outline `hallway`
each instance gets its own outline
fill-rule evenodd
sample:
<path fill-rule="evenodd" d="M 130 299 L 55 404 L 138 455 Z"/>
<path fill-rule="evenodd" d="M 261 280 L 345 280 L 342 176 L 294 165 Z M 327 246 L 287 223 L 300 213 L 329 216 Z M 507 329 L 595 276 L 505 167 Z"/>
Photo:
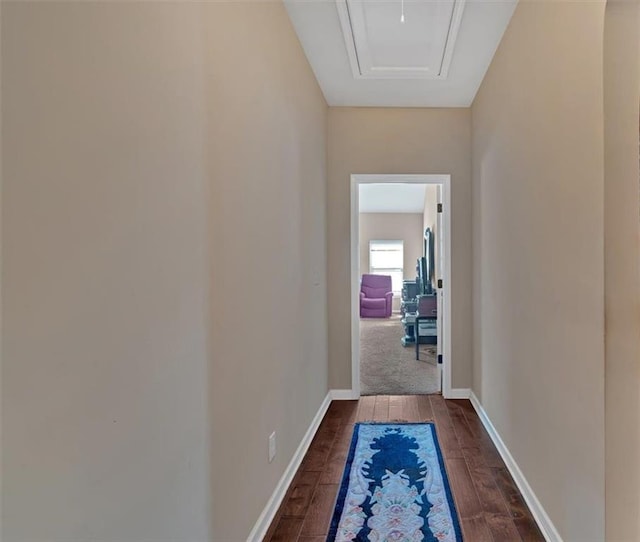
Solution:
<path fill-rule="evenodd" d="M 468 400 L 445 400 L 439 395 L 412 396 L 366 396 L 357 401 L 336 401 L 332 402 L 265 539 L 265 542 L 324 542 L 327 533 L 351 438 L 354 423 L 360 421 L 435 421 L 437 431 L 465 540 L 472 542 L 491 542 L 540 541 L 544 540 L 528 508 L 479 418 Z"/>
<path fill-rule="evenodd" d="M 324 537 L 354 420 L 435 419 L 467 541 L 528 539 L 640 542 L 640 173 L 638 120 L 640 109 L 640 3 L 632 0 L 471 2 L 443 0 L 140 2 L 51 2 L 0 1 L 1 97 L 0 319 L 2 470 L 0 539 L 4 541 L 261 542 L 272 523 L 272 540 L 319 542 Z M 359 186 L 380 176 L 423 184 L 428 174 L 448 177 L 440 214 L 451 245 L 440 243 L 450 264 L 440 280 L 451 297 L 442 303 L 442 395 L 423 395 L 433 388 L 371 388 L 375 379 L 396 385 L 411 367 L 420 385 L 421 362 L 375 363 L 360 371 L 357 283 L 370 265 L 359 264 Z M 366 241 L 403 241 L 403 279 L 411 278 L 425 241 L 411 257 L 404 235 L 375 233 Z M 314 436 L 315 441 L 279 517 L 276 512 Z M 522 495 L 517 492 L 492 443 L 496 445 Z M 422 213 L 414 230 L 433 225 Z M 370 59 L 358 66 L 357 48 Z"/>

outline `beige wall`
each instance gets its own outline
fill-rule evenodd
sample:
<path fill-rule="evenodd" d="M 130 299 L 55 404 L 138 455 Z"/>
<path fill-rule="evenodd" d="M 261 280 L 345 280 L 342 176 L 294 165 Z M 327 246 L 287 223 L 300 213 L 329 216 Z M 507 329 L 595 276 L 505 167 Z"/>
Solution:
<path fill-rule="evenodd" d="M 462 388 L 471 386 L 471 250 L 470 109 L 427 109 L 329 108 L 328 168 L 328 259 L 329 357 L 330 387 L 342 389 L 351 388 L 350 225 L 350 175 L 360 173 L 375 174 L 430 173 L 451 174 L 452 190 L 452 316 L 453 320 L 452 341 L 452 374 L 454 387 Z"/>
<path fill-rule="evenodd" d="M 606 539 L 610 541 L 640 541 L 640 387 L 640 203 L 638 155 L 638 125 L 640 97 L 640 3 L 608 0 L 605 16 L 604 73 L 605 150 L 605 245 L 606 391 Z"/>
<path fill-rule="evenodd" d="M 472 106 L 474 215 L 474 391 L 564 540 L 604 540 L 604 390 L 603 139 L 602 46 L 604 2 L 524 2 L 520 2 Z"/>
<path fill-rule="evenodd" d="M 403 256 L 404 279 L 416 279 L 416 260 L 423 255 L 422 214 L 413 213 L 360 213 L 359 218 L 360 274 L 369 273 L 369 242 L 373 240 L 400 240 L 404 241 Z"/>
<path fill-rule="evenodd" d="M 369 273 L 369 241 L 374 240 L 404 240 L 403 255 L 404 279 L 416 279 L 416 260 L 423 254 L 422 215 L 413 213 L 359 213 L 359 220 L 360 274 Z M 401 296 L 395 295 L 393 299 L 393 310 L 400 310 Z"/>
<path fill-rule="evenodd" d="M 210 534 L 209 441 L 210 416 L 207 403 L 206 259 L 206 176 L 202 137 L 205 111 L 199 22 L 194 10 L 166 5 L 152 9 L 142 4 L 4 3 L 2 22 L 3 286 L 3 356 L 3 540 L 51 540 L 204 538 Z"/>
<path fill-rule="evenodd" d="M 244 540 L 258 517 L 327 391 L 325 255 L 325 149 L 327 108 L 281 4 L 45 3 L 2 3 L 3 170 L 2 227 L 3 337 L 3 540 Z M 279 437 L 275 462 L 267 463 L 267 435 L 274 429 Z"/>
<path fill-rule="evenodd" d="M 212 186 L 212 217 L 213 333 L 211 339 L 213 366 L 211 390 L 215 426 L 222 442 L 214 445 L 215 518 L 221 540 L 243 540 L 274 489 L 328 391 L 326 288 L 326 104 L 282 5 L 274 2 L 240 3 L 231 4 L 208 3 L 205 12 L 209 27 L 208 87 L 212 95 L 208 133 Z M 277 433 L 278 454 L 272 465 L 267 463 L 267 438 L 274 429 Z"/>

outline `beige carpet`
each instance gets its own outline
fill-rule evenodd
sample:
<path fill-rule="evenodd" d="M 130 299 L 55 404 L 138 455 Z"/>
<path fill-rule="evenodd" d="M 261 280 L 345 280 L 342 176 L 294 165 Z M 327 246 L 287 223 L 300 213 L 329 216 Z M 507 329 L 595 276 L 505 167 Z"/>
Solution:
<path fill-rule="evenodd" d="M 423 360 L 430 359 L 435 362 L 436 354 L 436 345 L 420 345 L 420 361 L 415 360 L 415 345 L 403 347 L 400 340 L 404 333 L 404 329 L 400 322 L 400 315 L 394 314 L 390 319 L 360 319 L 360 375 L 362 395 L 396 395 L 437 393 L 440 391 L 436 366 Z"/>

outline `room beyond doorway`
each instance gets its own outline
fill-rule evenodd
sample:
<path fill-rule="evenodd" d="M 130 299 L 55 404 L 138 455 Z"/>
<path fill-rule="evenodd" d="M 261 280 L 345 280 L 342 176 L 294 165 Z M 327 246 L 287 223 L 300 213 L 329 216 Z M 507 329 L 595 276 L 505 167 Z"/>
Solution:
<path fill-rule="evenodd" d="M 436 226 L 440 185 L 420 183 L 368 183 L 359 185 L 359 220 L 360 292 L 360 386 L 362 395 L 377 395 L 429 394 L 441 392 L 440 370 L 437 363 L 438 334 L 436 293 L 434 289 L 435 269 L 434 233 Z M 432 302 L 430 307 L 423 307 L 422 314 L 427 310 L 432 317 L 422 319 L 416 332 L 416 318 L 418 310 L 418 295 L 425 295 L 424 300 Z M 430 271 L 427 278 L 421 275 L 428 267 Z M 427 264 L 427 252 L 431 256 Z"/>
<path fill-rule="evenodd" d="M 354 395 L 436 393 L 442 390 L 446 397 L 450 389 L 451 367 L 446 355 L 450 350 L 450 194 L 450 175 L 351 175 L 352 378 Z M 386 301 L 375 296 L 386 290 Z M 418 313 L 418 300 L 422 308 Z"/>

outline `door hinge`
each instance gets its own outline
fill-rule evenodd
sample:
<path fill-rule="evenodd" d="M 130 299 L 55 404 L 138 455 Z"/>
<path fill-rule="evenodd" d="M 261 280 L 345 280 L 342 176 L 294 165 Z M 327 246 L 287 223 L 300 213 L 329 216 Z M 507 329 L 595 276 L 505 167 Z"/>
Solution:
<path fill-rule="evenodd" d="M 443 286 L 443 282 L 442 279 L 438 279 L 437 283 L 437 287 L 440 288 L 444 287 Z"/>
<path fill-rule="evenodd" d="M 437 211 L 438 213 L 442 213 L 443 211 L 443 205 L 442 203 L 438 203 L 437 206 Z"/>
<path fill-rule="evenodd" d="M 438 364 L 442 364 L 443 362 L 443 356 L 442 354 L 438 354 L 437 357 L 437 362 Z"/>

